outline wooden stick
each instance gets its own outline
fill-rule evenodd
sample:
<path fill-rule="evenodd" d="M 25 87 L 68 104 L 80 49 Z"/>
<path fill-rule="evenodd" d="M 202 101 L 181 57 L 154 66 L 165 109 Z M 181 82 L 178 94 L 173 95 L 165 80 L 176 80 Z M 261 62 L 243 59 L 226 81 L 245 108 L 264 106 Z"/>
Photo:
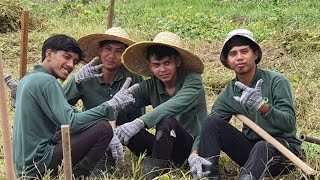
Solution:
<path fill-rule="evenodd" d="M 299 137 L 302 141 L 304 141 L 320 145 L 320 139 L 308 136 L 306 134 L 302 133 L 301 133 Z"/>
<path fill-rule="evenodd" d="M 107 27 L 108 29 L 112 27 L 113 18 L 114 10 L 115 0 L 110 0 L 109 9 L 108 18 L 108 22 Z"/>
<path fill-rule="evenodd" d="M 260 136 L 265 140 L 271 144 L 279 151 L 297 166 L 303 170 L 306 174 L 311 175 L 315 175 L 317 172 L 306 164 L 301 160 L 285 147 L 274 138 L 270 135 L 267 132 L 257 125 L 251 120 L 245 116 L 244 115 L 236 114 L 235 116 Z"/>
<path fill-rule="evenodd" d="M 12 144 L 10 134 L 11 127 L 9 122 L 8 115 L 8 111 L 6 103 L 6 99 L 5 88 L 3 72 L 3 68 L 2 53 L 0 49 L 0 109 L 1 113 L 2 131 L 3 142 L 4 152 L 5 169 L 6 175 L 6 179 L 11 180 L 15 179 L 14 167 L 13 162 L 13 155 Z"/>
<path fill-rule="evenodd" d="M 61 125 L 62 141 L 64 165 L 64 169 L 65 179 L 68 180 L 72 180 L 72 168 L 71 151 L 70 136 L 69 125 Z"/>
<path fill-rule="evenodd" d="M 27 61 L 28 43 L 28 35 L 29 17 L 29 11 L 23 10 L 25 11 L 22 11 L 21 31 L 21 46 L 20 63 L 20 79 L 24 77 L 26 75 L 27 69 Z"/>

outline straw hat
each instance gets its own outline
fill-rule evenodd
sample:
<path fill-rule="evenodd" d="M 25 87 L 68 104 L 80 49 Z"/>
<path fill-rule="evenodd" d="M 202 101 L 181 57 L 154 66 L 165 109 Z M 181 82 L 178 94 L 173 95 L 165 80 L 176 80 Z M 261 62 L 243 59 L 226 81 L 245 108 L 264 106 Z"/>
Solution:
<path fill-rule="evenodd" d="M 161 32 L 157 34 L 153 41 L 146 41 L 137 43 L 128 47 L 122 55 L 122 59 L 123 63 L 127 69 L 137 74 L 147 77 L 153 76 L 153 74 L 149 68 L 149 62 L 146 58 L 147 50 L 149 46 L 156 45 L 160 45 L 167 46 L 173 48 L 181 55 L 182 61 L 181 68 L 187 69 L 197 73 L 202 74 L 204 69 L 204 65 L 200 58 L 196 55 L 183 48 L 180 37 L 173 33 L 169 32 Z"/>
<path fill-rule="evenodd" d="M 258 49 L 258 58 L 256 60 L 256 64 L 258 64 L 261 60 L 262 56 L 262 52 L 261 48 L 254 37 L 253 33 L 250 31 L 246 29 L 237 29 L 228 33 L 226 38 L 225 38 L 222 50 L 220 54 L 220 60 L 222 64 L 226 67 L 230 69 L 230 67 L 227 63 L 226 53 L 225 55 L 224 52 L 225 46 L 229 40 L 235 36 L 241 36 L 246 38 L 250 40 L 255 44 L 257 45 Z"/>
<path fill-rule="evenodd" d="M 135 43 L 134 42 L 134 41 L 130 39 L 128 33 L 120 27 L 113 27 L 108 29 L 107 29 L 104 34 L 100 33 L 96 34 L 91 34 L 83 37 L 78 40 L 81 48 L 86 54 L 87 56 L 85 60 L 87 62 L 88 62 L 98 55 L 99 50 L 99 42 L 107 40 L 118 41 L 123 43 L 129 46 Z"/>

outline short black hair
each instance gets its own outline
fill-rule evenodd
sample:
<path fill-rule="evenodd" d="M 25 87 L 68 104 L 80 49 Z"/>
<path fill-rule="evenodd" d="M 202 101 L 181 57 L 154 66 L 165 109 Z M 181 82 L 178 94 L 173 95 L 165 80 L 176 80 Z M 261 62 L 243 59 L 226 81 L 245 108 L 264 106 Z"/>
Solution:
<path fill-rule="evenodd" d="M 42 63 L 46 57 L 46 52 L 49 48 L 50 49 L 53 51 L 61 51 L 72 52 L 78 54 L 79 58 L 79 62 L 82 58 L 83 60 L 83 52 L 80 47 L 78 41 L 77 41 L 73 38 L 67 35 L 61 34 L 57 34 L 59 35 L 54 35 L 45 40 L 42 47 Z"/>
<path fill-rule="evenodd" d="M 166 57 L 178 56 L 180 54 L 174 48 L 166 46 L 158 45 L 152 45 L 147 48 L 147 51 L 146 58 L 149 62 L 152 57 L 155 57 L 156 60 L 160 60 Z"/>
<path fill-rule="evenodd" d="M 99 48 L 101 48 L 106 45 L 109 44 L 124 44 L 126 47 L 127 49 L 128 45 L 123 43 L 119 41 L 113 40 L 103 40 L 105 41 L 100 41 L 99 44 Z"/>
<path fill-rule="evenodd" d="M 223 50 L 222 50 L 224 58 L 227 59 L 228 54 L 231 49 L 236 46 L 247 46 L 247 45 L 252 49 L 254 53 L 258 52 L 260 48 L 259 47 L 258 45 L 251 40 L 247 38 L 242 36 L 237 35 L 228 40 L 228 41 L 224 46 Z"/>

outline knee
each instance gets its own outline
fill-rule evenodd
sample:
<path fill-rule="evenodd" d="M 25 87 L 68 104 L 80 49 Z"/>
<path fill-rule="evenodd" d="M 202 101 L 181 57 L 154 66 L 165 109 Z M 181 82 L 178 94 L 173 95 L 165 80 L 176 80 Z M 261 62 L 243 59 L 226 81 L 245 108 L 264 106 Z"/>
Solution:
<path fill-rule="evenodd" d="M 158 129 L 167 130 L 171 130 L 176 122 L 178 121 L 172 117 L 169 117 L 167 118 L 162 119 L 157 125 L 156 127 L 157 131 Z"/>
<path fill-rule="evenodd" d="M 255 154 L 254 156 L 264 157 L 267 154 L 268 150 L 269 143 L 266 141 L 262 140 L 258 142 L 254 145 L 252 150 L 251 151 L 251 155 Z"/>
<path fill-rule="evenodd" d="M 263 140 L 262 140 L 260 141 L 259 141 L 255 144 L 253 148 L 255 149 L 259 149 L 257 150 L 262 149 L 263 149 L 267 148 L 268 144 L 268 142 Z"/>
<path fill-rule="evenodd" d="M 97 131 L 101 132 L 101 134 L 103 134 L 107 136 L 111 136 L 112 138 L 113 134 L 113 130 L 109 122 L 105 120 L 100 120 L 102 121 L 98 121 L 94 126 L 95 126 Z"/>
<path fill-rule="evenodd" d="M 219 127 L 223 127 L 221 126 L 225 123 L 229 123 L 222 118 L 218 116 L 215 115 L 209 116 L 206 121 L 205 120 L 203 124 L 202 125 L 202 131 L 210 131 L 214 128 Z"/>

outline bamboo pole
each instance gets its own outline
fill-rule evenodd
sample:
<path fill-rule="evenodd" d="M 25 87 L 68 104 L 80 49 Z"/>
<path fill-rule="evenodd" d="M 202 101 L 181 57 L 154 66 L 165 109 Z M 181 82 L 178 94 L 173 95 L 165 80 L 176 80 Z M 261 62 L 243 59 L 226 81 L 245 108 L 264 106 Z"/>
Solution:
<path fill-rule="evenodd" d="M 62 144 L 63 152 L 64 172 L 66 180 L 72 180 L 72 168 L 71 151 L 70 136 L 69 125 L 61 125 Z"/>
<path fill-rule="evenodd" d="M 299 137 L 302 141 L 304 141 L 320 145 L 320 139 L 308 136 L 306 134 L 302 133 L 301 133 Z"/>
<path fill-rule="evenodd" d="M 113 18 L 114 12 L 114 10 L 115 0 L 110 0 L 109 7 L 108 18 L 107 27 L 108 29 L 112 27 Z"/>
<path fill-rule="evenodd" d="M 3 66 L 2 53 L 0 49 L 0 110 L 1 114 L 2 130 L 3 145 L 4 151 L 4 158 L 6 173 L 6 178 L 7 180 L 11 180 L 15 179 L 14 167 L 13 162 L 13 155 L 12 144 L 10 134 L 11 127 L 9 122 L 8 115 L 8 111 L 6 103 L 6 99 L 5 88 L 3 72 Z"/>
<path fill-rule="evenodd" d="M 27 69 L 27 61 L 28 43 L 28 36 L 29 18 L 29 11 L 23 10 L 25 11 L 22 11 L 21 31 L 21 46 L 20 63 L 20 79 L 24 77 L 26 75 Z"/>
<path fill-rule="evenodd" d="M 277 140 L 267 133 L 267 132 L 257 125 L 251 120 L 245 116 L 244 115 L 236 114 L 235 117 L 242 121 L 245 124 L 260 136 L 265 140 L 271 144 L 279 151 L 297 166 L 303 170 L 306 174 L 311 175 L 315 175 L 317 172 L 306 164 L 280 143 Z"/>

